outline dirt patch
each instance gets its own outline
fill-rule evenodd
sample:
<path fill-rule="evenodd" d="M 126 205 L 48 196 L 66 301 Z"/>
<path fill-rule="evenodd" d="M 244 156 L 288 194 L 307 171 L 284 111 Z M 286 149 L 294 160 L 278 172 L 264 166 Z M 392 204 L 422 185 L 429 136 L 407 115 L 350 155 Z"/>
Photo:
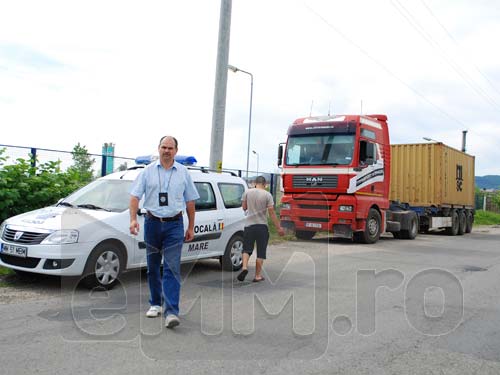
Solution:
<path fill-rule="evenodd" d="M 0 275 L 0 304 L 8 304 L 56 296 L 60 295 L 60 278 L 40 276 L 36 275 L 31 278 L 22 280 L 16 275 Z"/>

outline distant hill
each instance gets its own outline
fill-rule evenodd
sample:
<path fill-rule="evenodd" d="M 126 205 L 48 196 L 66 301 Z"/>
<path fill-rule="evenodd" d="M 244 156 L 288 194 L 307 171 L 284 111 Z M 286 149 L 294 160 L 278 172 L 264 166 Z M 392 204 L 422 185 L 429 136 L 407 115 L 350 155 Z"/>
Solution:
<path fill-rule="evenodd" d="M 499 190 L 500 188 L 500 175 L 487 175 L 485 176 L 477 176 L 475 177 L 475 181 L 476 187 L 477 187 L 481 189 L 494 189 Z"/>

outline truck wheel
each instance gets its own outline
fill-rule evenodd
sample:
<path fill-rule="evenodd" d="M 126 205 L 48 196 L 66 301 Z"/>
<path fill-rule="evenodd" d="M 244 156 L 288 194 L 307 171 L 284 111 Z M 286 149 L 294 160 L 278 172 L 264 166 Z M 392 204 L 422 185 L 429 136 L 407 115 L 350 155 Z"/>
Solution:
<path fill-rule="evenodd" d="M 452 236 L 453 236 L 457 235 L 459 227 L 459 219 L 457 211 L 453 209 L 452 211 L 451 209 L 450 215 L 452 220 L 452 224 L 451 227 L 447 227 L 446 230 L 446 234 Z"/>
<path fill-rule="evenodd" d="M 381 232 L 381 217 L 378 211 L 372 208 L 369 211 L 365 226 L 365 230 L 361 232 L 354 232 L 354 241 L 369 244 L 377 242 L 380 236 Z"/>
<path fill-rule="evenodd" d="M 459 226 L 457 234 L 459 235 L 463 235 L 465 233 L 466 225 L 466 216 L 464 211 L 462 210 L 461 209 L 458 213 L 458 216 Z"/>
<path fill-rule="evenodd" d="M 96 288 L 108 290 L 113 288 L 117 283 L 122 272 L 125 267 L 125 258 L 121 249 L 115 244 L 111 242 L 105 242 L 98 245 L 92 252 L 87 261 L 84 272 L 82 283 L 90 289 Z"/>
<path fill-rule="evenodd" d="M 466 222 L 465 233 L 471 233 L 473 225 L 473 215 L 471 211 L 469 210 L 467 210 L 466 213 Z"/>
<path fill-rule="evenodd" d="M 224 255 L 220 258 L 220 262 L 223 270 L 228 271 L 238 271 L 242 266 L 243 237 L 243 236 L 239 234 L 235 234 L 230 240 L 227 245 L 225 251 Z"/>
<path fill-rule="evenodd" d="M 295 233 L 296 238 L 302 240 L 310 240 L 314 237 L 315 233 L 316 232 L 310 231 L 303 231 L 297 230 Z"/>
<path fill-rule="evenodd" d="M 407 230 L 402 230 L 401 233 L 402 234 L 401 238 L 405 239 L 409 239 L 412 240 L 416 238 L 418 231 L 419 226 L 418 221 L 416 214 L 412 214 L 410 219 L 409 222 L 409 229 Z"/>

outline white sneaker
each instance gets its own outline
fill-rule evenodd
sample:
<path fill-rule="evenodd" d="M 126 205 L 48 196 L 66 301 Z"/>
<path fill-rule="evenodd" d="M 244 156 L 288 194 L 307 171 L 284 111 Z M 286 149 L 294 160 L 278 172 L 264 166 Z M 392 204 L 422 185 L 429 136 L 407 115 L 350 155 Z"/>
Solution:
<path fill-rule="evenodd" d="M 180 323 L 180 321 L 178 317 L 177 316 L 172 314 L 168 314 L 166 318 L 165 323 L 166 328 L 173 328 L 179 325 Z"/>
<path fill-rule="evenodd" d="M 160 316 L 162 312 L 162 307 L 160 306 L 151 306 L 148 311 L 147 310 L 146 316 L 150 318 L 154 318 Z"/>

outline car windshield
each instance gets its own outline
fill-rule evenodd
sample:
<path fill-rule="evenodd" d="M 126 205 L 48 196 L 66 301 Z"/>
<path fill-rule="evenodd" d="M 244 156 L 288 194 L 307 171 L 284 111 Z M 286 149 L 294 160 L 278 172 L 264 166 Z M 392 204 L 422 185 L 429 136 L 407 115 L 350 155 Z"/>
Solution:
<path fill-rule="evenodd" d="M 59 203 L 59 205 L 70 206 L 98 210 L 104 210 L 116 212 L 121 212 L 129 208 L 130 195 L 129 191 L 132 183 L 132 181 L 122 180 L 113 180 L 103 179 L 101 180 L 97 180 L 89 184 L 75 192 Z"/>
<path fill-rule="evenodd" d="M 291 136 L 288 141 L 286 156 L 286 165 L 349 165 L 352 161 L 354 146 L 354 135 L 336 134 L 326 134 L 324 135 Z"/>

